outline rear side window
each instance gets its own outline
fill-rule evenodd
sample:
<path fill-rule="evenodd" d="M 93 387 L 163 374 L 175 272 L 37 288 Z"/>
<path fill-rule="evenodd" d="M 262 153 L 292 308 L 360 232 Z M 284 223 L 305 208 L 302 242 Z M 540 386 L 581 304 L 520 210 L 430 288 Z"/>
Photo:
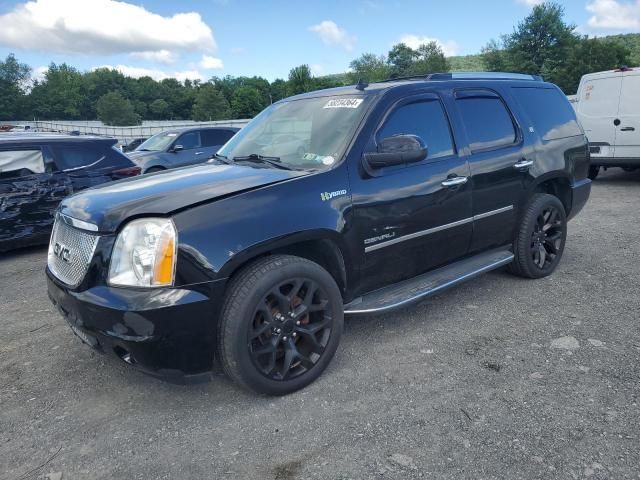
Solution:
<path fill-rule="evenodd" d="M 454 154 L 454 150 L 447 118 L 439 101 L 435 100 L 420 101 L 400 106 L 389 115 L 377 136 L 378 142 L 385 138 L 402 134 L 410 134 L 419 136 L 425 143 L 428 149 L 428 159 L 434 159 Z"/>
<path fill-rule="evenodd" d="M 501 99 L 493 93 L 488 93 L 487 96 L 461 96 L 456 99 L 456 103 L 469 140 L 469 145 L 472 151 L 492 149 L 514 144 L 517 138 L 512 118 Z"/>
<path fill-rule="evenodd" d="M 576 119 L 574 111 L 567 99 L 555 88 L 514 87 L 512 91 L 518 103 L 532 123 L 533 127 L 544 140 L 551 140 L 573 136 L 581 135 L 582 133 Z"/>
<path fill-rule="evenodd" d="M 10 150 L 0 151 L 0 178 L 12 178 L 26 176 L 45 172 L 45 166 L 42 151 L 39 149 L 22 149 L 18 150 Z"/>
<path fill-rule="evenodd" d="M 60 144 L 52 146 L 54 153 L 57 165 L 60 170 L 67 170 L 81 168 L 96 165 L 105 160 L 108 147 L 102 143 L 88 143 L 68 144 Z"/>
<path fill-rule="evenodd" d="M 201 131 L 201 138 L 202 146 L 205 147 L 223 145 L 233 136 L 234 132 L 223 130 L 205 129 Z"/>

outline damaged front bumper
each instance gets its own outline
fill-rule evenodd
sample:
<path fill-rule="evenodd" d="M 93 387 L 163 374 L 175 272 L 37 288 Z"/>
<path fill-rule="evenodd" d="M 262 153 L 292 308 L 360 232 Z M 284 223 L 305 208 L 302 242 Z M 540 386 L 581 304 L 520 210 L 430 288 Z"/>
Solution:
<path fill-rule="evenodd" d="M 81 340 L 100 352 L 112 354 L 134 367 L 148 374 L 175 383 L 197 383 L 209 380 L 213 362 L 213 351 L 215 343 L 215 326 L 219 304 L 214 299 L 222 298 L 224 285 L 222 281 L 197 286 L 197 289 L 177 288 L 136 289 L 96 286 L 83 291 L 73 291 L 59 282 L 47 268 L 48 296 Z"/>

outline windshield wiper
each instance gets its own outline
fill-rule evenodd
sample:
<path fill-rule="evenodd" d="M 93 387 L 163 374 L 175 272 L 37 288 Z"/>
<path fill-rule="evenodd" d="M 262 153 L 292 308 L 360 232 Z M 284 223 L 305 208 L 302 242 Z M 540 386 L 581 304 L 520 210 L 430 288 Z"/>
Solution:
<path fill-rule="evenodd" d="M 281 163 L 280 157 L 270 156 L 264 156 L 256 153 L 244 156 L 239 156 L 233 157 L 233 162 L 243 161 L 247 161 L 257 163 L 264 163 L 272 166 L 276 168 L 287 170 L 294 170 L 294 168 L 288 166 Z"/>
<path fill-rule="evenodd" d="M 220 161 L 225 164 L 233 164 L 233 162 L 229 160 L 227 156 L 218 153 L 214 153 L 212 158 L 214 158 Z"/>

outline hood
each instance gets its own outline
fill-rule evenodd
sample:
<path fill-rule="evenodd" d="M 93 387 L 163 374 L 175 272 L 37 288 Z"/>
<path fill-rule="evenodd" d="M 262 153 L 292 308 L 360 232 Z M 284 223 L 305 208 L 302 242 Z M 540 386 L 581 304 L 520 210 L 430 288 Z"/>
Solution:
<path fill-rule="evenodd" d="M 155 158 L 160 154 L 165 152 L 159 151 L 134 151 L 130 152 L 126 152 L 125 155 L 129 157 L 133 161 L 136 163 L 143 163 L 150 158 Z"/>
<path fill-rule="evenodd" d="M 281 170 L 234 165 L 205 164 L 146 175 L 104 184 L 84 191 L 67 198 L 60 205 L 61 212 L 76 219 L 96 224 L 101 232 L 114 232 L 122 222 L 132 217 L 157 215 L 165 216 L 182 209 L 296 177 L 305 175 L 305 172 Z"/>

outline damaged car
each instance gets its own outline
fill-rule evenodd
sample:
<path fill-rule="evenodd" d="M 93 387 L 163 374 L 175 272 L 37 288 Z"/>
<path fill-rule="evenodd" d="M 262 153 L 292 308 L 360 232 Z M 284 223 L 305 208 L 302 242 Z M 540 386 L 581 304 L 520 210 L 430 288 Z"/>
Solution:
<path fill-rule="evenodd" d="M 141 169 L 113 146 L 117 143 L 115 139 L 101 137 L 29 133 L 15 134 L 7 133 L 0 136 L 0 252 L 31 245 L 44 244 L 48 242 L 53 222 L 53 213 L 62 199 L 85 188 L 139 174 Z"/>

